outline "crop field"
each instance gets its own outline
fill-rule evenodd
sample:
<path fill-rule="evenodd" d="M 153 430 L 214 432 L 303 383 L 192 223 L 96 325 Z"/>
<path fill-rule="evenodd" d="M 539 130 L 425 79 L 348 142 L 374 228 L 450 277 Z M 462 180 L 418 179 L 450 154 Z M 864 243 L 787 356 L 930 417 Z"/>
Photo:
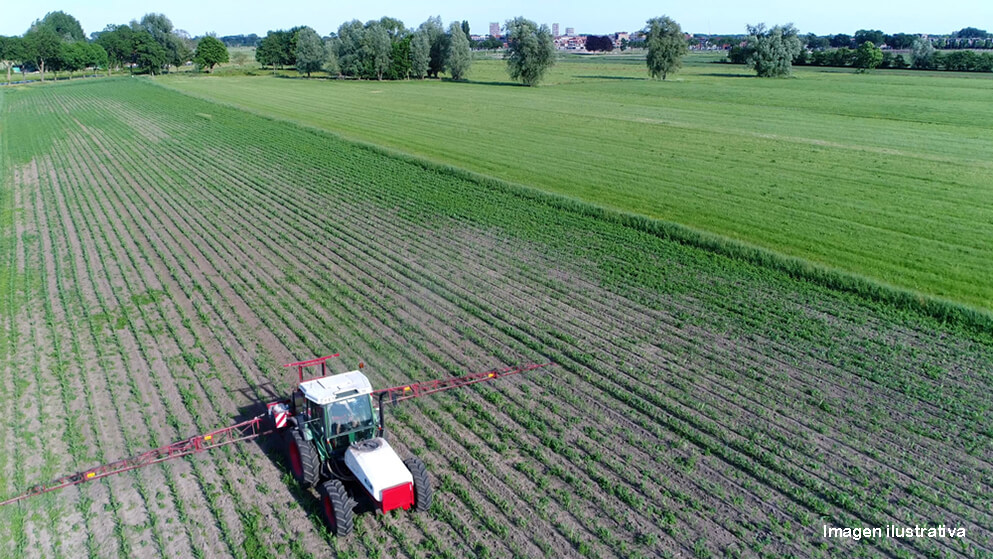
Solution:
<path fill-rule="evenodd" d="M 0 509 L 0 550 L 12 557 L 560 557 L 993 557 L 993 341 L 989 336 L 586 215 L 513 187 L 345 141 L 335 136 L 187 96 L 140 80 L 118 79 L 0 91 L 3 188 L 0 192 L 0 402 L 7 414 L 0 430 L 0 496 L 254 415 L 259 404 L 289 391 L 292 379 L 281 363 L 340 351 L 339 372 L 361 360 L 377 388 L 550 358 L 555 367 L 398 405 L 387 412 L 391 445 L 426 461 L 438 493 L 428 514 L 361 515 L 351 537 L 335 541 L 322 526 L 315 498 L 292 482 L 276 440 L 243 444 L 77 486 Z M 963 526 L 966 536 L 953 539 L 825 539 L 822 526 L 926 525 Z"/>
<path fill-rule="evenodd" d="M 561 59 L 544 86 L 537 88 L 509 87 L 501 60 L 479 60 L 473 67 L 470 83 L 416 81 L 400 83 L 324 81 L 259 77 L 172 77 L 159 84 L 262 114 L 303 124 L 592 203 L 678 223 L 882 282 L 988 310 L 993 309 L 993 188 L 991 180 L 993 76 L 987 75 L 882 71 L 867 75 L 837 70 L 798 68 L 793 80 L 756 80 L 745 67 L 708 63 L 713 57 L 689 57 L 686 69 L 665 83 L 647 81 L 643 59 L 609 56 Z"/>

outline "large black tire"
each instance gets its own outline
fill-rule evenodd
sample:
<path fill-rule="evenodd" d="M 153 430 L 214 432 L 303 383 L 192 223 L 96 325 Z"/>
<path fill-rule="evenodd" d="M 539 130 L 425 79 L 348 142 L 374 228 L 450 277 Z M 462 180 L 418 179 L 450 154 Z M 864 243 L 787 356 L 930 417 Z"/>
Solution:
<path fill-rule="evenodd" d="M 322 516 L 332 535 L 339 537 L 347 536 L 354 528 L 354 513 L 355 503 L 340 480 L 332 479 L 325 482 L 319 486 Z"/>
<path fill-rule="evenodd" d="M 426 467 L 422 461 L 416 457 L 411 457 L 404 461 L 405 465 L 411 473 L 413 478 L 414 492 L 414 503 L 412 507 L 413 511 L 421 512 L 426 511 L 431 507 L 433 491 Z"/>
<path fill-rule="evenodd" d="M 320 460 L 316 449 L 312 443 L 305 440 L 298 429 L 293 428 L 288 431 L 286 436 L 287 444 L 287 456 L 291 472 L 299 484 L 305 488 L 309 488 L 317 483 L 320 477 Z"/>

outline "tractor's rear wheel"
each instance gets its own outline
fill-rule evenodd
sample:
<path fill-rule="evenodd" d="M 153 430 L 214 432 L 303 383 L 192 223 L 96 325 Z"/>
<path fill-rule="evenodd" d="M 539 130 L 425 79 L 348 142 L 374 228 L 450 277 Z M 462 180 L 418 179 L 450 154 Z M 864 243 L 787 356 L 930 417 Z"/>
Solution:
<path fill-rule="evenodd" d="M 299 430 L 294 428 L 289 430 L 287 436 L 287 454 L 290 468 L 294 477 L 300 485 L 306 488 L 316 484 L 320 476 L 320 460 L 315 447 L 311 442 L 305 440 Z"/>
<path fill-rule="evenodd" d="M 356 504 L 349 494 L 341 481 L 336 479 L 330 479 L 319 486 L 322 514 L 331 533 L 337 537 L 347 536 L 354 528 L 354 508 Z"/>
<path fill-rule="evenodd" d="M 405 465 L 411 473 L 413 478 L 414 492 L 414 502 L 412 510 L 417 511 L 426 511 L 430 508 L 432 501 L 433 489 L 424 464 L 418 457 L 411 457 L 404 461 Z"/>

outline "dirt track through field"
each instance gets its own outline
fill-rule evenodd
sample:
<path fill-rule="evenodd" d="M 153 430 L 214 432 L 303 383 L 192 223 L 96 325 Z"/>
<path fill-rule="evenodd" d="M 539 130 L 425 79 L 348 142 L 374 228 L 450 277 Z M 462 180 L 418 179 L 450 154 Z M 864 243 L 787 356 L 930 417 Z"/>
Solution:
<path fill-rule="evenodd" d="M 336 543 L 322 530 L 314 499 L 289 481 L 275 441 L 242 445 L 63 491 L 52 509 L 43 498 L 0 513 L 12 528 L 0 534 L 39 556 L 203 556 L 324 555 L 330 548 L 348 556 L 628 556 L 755 554 L 813 556 L 823 544 L 829 554 L 850 554 L 861 544 L 882 555 L 972 556 L 992 549 L 993 435 L 985 425 L 993 351 L 985 340 L 718 258 L 527 202 L 321 136 L 133 83 L 31 90 L 13 101 L 44 116 L 51 139 L 10 177 L 18 213 L 6 262 L 25 302 L 5 325 L 21 343 L 6 359 L 2 397 L 30 394 L 32 403 L 0 439 L 14 458 L 2 463 L 9 491 L 242 419 L 291 385 L 280 363 L 341 350 L 340 371 L 363 359 L 376 387 L 549 357 L 557 366 L 522 378 L 410 402 L 387 414 L 393 446 L 423 457 L 439 490 L 430 515 L 362 516 L 353 537 Z M 888 540 L 856 543 L 820 538 L 822 517 L 839 526 L 913 523 L 919 518 L 967 527 L 965 542 Z M 513 206 L 520 218 L 503 221 L 477 208 Z M 193 109 L 215 115 L 208 121 L 191 115 Z M 31 535 L 20 545 L 16 529 Z"/>

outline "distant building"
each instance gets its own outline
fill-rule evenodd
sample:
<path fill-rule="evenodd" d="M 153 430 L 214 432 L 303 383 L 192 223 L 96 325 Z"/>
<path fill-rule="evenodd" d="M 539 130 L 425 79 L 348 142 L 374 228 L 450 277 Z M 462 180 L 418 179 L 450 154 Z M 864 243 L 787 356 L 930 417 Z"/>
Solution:
<path fill-rule="evenodd" d="M 497 22 L 491 22 L 489 26 L 489 35 L 495 38 L 500 37 L 501 33 L 500 32 L 500 24 Z"/>
<path fill-rule="evenodd" d="M 571 27 L 566 27 L 565 32 L 566 36 L 570 36 L 570 37 L 575 35 L 575 29 Z"/>
<path fill-rule="evenodd" d="M 553 37 L 558 37 L 559 35 L 559 24 L 557 23 L 553 23 L 552 26 L 552 33 Z"/>
<path fill-rule="evenodd" d="M 587 36 L 561 36 L 554 39 L 555 48 L 562 50 L 584 50 Z"/>

